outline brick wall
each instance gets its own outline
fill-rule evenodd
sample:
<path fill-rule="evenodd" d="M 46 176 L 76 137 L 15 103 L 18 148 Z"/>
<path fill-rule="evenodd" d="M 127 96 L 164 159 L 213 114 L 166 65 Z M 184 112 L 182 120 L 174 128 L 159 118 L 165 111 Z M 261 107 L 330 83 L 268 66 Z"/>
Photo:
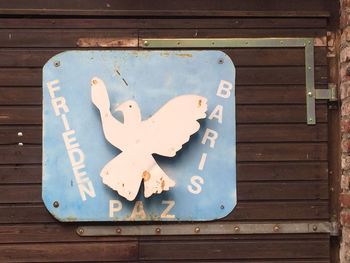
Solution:
<path fill-rule="evenodd" d="M 341 32 L 340 51 L 340 77 L 339 75 L 340 85 L 341 111 L 341 149 L 342 153 L 341 158 L 342 159 L 341 166 L 341 173 L 340 214 L 340 221 L 342 229 L 342 234 L 340 248 L 340 263 L 350 262 L 350 0 L 340 0 L 341 7 L 340 14 L 340 28 Z"/>

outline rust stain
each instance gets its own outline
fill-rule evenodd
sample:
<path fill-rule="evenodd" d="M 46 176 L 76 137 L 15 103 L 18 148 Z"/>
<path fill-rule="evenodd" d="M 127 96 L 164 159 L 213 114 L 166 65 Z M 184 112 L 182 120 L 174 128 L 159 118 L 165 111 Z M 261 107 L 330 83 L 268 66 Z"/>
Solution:
<path fill-rule="evenodd" d="M 136 38 L 79 38 L 76 44 L 79 47 L 137 47 L 138 45 L 138 39 Z"/>
<path fill-rule="evenodd" d="M 142 176 L 144 181 L 146 182 L 149 181 L 150 177 L 151 179 L 151 175 L 148 171 L 144 171 Z"/>
<path fill-rule="evenodd" d="M 191 58 L 192 56 L 192 54 L 184 53 L 178 53 L 180 54 L 176 54 L 176 56 L 183 57 Z"/>
<path fill-rule="evenodd" d="M 165 180 L 164 182 L 163 178 L 161 178 L 161 189 L 164 190 L 165 184 Z"/>

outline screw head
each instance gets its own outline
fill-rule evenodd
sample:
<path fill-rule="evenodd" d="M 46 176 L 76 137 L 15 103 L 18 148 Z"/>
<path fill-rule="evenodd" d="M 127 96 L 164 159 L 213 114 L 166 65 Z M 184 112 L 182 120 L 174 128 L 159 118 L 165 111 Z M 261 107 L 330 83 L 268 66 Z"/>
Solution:
<path fill-rule="evenodd" d="M 314 230 L 312 231 L 317 231 L 318 228 L 317 225 L 313 225 L 312 229 Z"/>
<path fill-rule="evenodd" d="M 54 64 L 55 67 L 59 67 L 60 65 L 60 61 L 55 61 Z"/>
<path fill-rule="evenodd" d="M 149 46 L 149 42 L 148 41 L 144 41 L 144 46 Z"/>
<path fill-rule="evenodd" d="M 224 63 L 224 59 L 223 58 L 219 58 L 218 60 L 218 64 L 223 64 Z"/>
<path fill-rule="evenodd" d="M 197 226 L 194 230 L 195 233 L 199 233 L 200 232 L 200 228 L 198 227 Z"/>
<path fill-rule="evenodd" d="M 161 233 L 161 229 L 160 228 L 156 228 L 155 230 L 156 234 L 160 234 Z"/>
<path fill-rule="evenodd" d="M 57 208 L 59 207 L 59 202 L 58 201 L 54 201 L 53 205 L 56 209 Z"/>
<path fill-rule="evenodd" d="M 220 209 L 224 209 L 225 208 L 223 204 L 222 206 L 221 204 Z"/>
<path fill-rule="evenodd" d="M 234 230 L 235 232 L 239 232 L 240 230 L 239 226 L 234 226 Z"/>
<path fill-rule="evenodd" d="M 23 144 L 24 143 L 20 142 L 19 141 L 18 146 L 23 146 Z"/>
<path fill-rule="evenodd" d="M 17 136 L 18 134 L 18 137 L 22 137 L 23 135 L 23 133 L 22 132 L 18 132 Z"/>
<path fill-rule="evenodd" d="M 121 228 L 117 228 L 116 231 L 117 234 L 121 234 L 122 231 Z"/>
<path fill-rule="evenodd" d="M 273 228 L 274 233 L 275 232 L 278 232 L 280 229 L 281 228 L 277 225 L 276 224 Z"/>
<path fill-rule="evenodd" d="M 84 229 L 83 228 L 79 228 L 78 231 L 79 235 L 82 235 L 84 233 Z"/>

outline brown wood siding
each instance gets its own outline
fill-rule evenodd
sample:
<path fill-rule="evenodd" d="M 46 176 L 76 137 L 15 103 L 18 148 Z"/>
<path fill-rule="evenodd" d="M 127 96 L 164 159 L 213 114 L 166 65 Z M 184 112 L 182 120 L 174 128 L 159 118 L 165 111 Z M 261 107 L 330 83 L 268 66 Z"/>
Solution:
<path fill-rule="evenodd" d="M 330 263 L 330 238 L 328 234 L 291 234 L 208 236 L 100 237 L 80 237 L 74 232 L 78 224 L 57 222 L 46 210 L 41 199 L 41 137 L 42 67 L 49 58 L 62 51 L 76 49 L 78 39 L 85 37 L 117 38 L 124 37 L 325 37 L 329 20 L 328 0 L 303 0 L 197 1 L 123 1 L 30 1 L 19 0 L 0 3 L 0 261 L 30 262 L 73 261 L 88 262 L 107 261 L 142 262 L 181 262 L 322 263 Z M 252 221 L 256 222 L 301 221 L 313 220 L 328 221 L 330 217 L 328 165 L 328 108 L 326 102 L 316 102 L 317 126 L 306 126 L 304 52 L 302 48 L 256 48 L 248 49 L 224 49 L 232 59 L 237 69 L 237 172 L 238 204 L 234 211 L 224 221 Z M 315 47 L 315 80 L 317 88 L 327 88 L 328 68 L 325 47 Z M 22 132 L 24 137 L 18 137 L 17 132 Z M 18 142 L 23 142 L 25 146 L 18 146 Z"/>

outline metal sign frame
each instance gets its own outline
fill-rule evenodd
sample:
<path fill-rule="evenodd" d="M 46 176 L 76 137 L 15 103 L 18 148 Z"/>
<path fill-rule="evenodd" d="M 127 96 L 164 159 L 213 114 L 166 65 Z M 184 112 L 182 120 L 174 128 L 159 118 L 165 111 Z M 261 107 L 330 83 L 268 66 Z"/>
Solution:
<path fill-rule="evenodd" d="M 139 45 L 143 48 L 220 48 L 240 48 L 244 47 L 248 48 L 267 47 L 274 47 L 278 48 L 289 47 L 303 47 L 305 52 L 305 65 L 306 105 L 307 125 L 316 125 L 316 118 L 315 103 L 316 99 L 327 99 L 331 101 L 337 101 L 335 86 L 331 85 L 328 90 L 315 89 L 314 72 L 314 38 L 210 38 L 212 39 L 204 38 L 184 38 L 182 39 L 142 39 Z"/>

